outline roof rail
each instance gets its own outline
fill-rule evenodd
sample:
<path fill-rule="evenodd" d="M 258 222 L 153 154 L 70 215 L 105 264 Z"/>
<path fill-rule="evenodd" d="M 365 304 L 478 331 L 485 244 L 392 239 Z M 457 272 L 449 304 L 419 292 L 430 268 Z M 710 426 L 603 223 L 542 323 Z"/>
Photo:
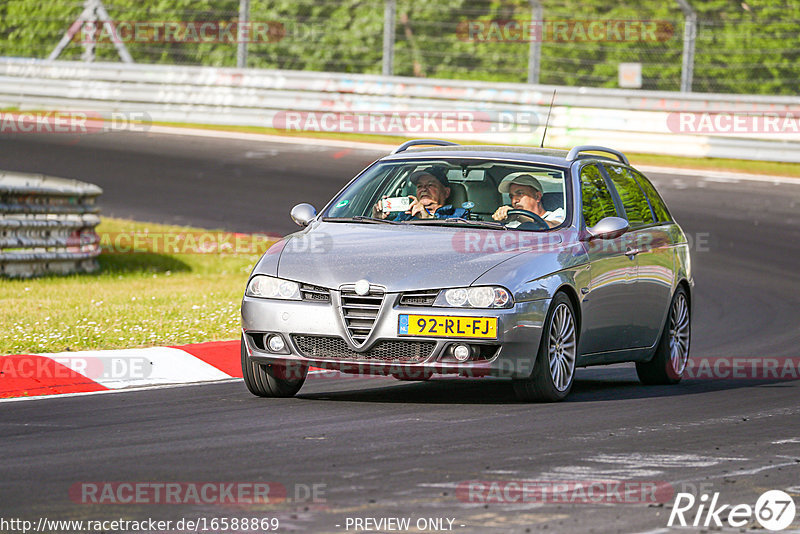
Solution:
<path fill-rule="evenodd" d="M 627 158 L 622 152 L 612 149 L 600 146 L 592 145 L 580 145 L 572 148 L 569 152 L 566 158 L 567 161 L 573 161 L 578 158 L 578 157 L 581 152 L 592 151 L 609 153 L 617 157 L 623 164 L 629 165 L 629 162 Z"/>
<path fill-rule="evenodd" d="M 404 143 L 390 153 L 392 154 L 396 154 L 404 151 L 411 147 L 419 145 L 451 146 L 458 146 L 457 143 L 447 141 L 431 139 L 419 139 L 415 140 L 411 140 Z"/>

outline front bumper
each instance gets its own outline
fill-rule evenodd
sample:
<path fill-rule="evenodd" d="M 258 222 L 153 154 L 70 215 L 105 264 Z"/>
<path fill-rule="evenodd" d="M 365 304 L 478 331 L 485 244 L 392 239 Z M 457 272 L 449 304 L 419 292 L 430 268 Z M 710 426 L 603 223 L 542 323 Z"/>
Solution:
<path fill-rule="evenodd" d="M 386 293 L 378 319 L 366 343 L 358 349 L 350 340 L 343 321 L 338 299 L 334 298 L 329 302 L 289 301 L 244 297 L 241 308 L 244 337 L 249 358 L 257 362 L 320 367 L 351 373 L 399 375 L 410 377 L 434 374 L 453 374 L 518 378 L 530 376 L 538 349 L 549 299 L 519 302 L 509 309 L 485 310 L 399 305 L 400 293 Z M 470 339 L 454 337 L 398 336 L 399 318 L 401 314 L 498 317 L 497 339 Z M 375 356 L 385 354 L 384 347 L 409 347 L 420 342 L 433 344 L 425 347 L 423 357 L 398 359 Z M 448 349 L 455 343 L 466 343 L 473 347 L 474 358 L 463 362 L 455 360 Z M 266 333 L 282 335 L 286 345 L 285 353 L 273 353 L 261 340 Z M 321 340 L 328 344 L 311 351 L 309 341 Z M 335 350 L 327 354 L 324 347 L 335 345 Z"/>

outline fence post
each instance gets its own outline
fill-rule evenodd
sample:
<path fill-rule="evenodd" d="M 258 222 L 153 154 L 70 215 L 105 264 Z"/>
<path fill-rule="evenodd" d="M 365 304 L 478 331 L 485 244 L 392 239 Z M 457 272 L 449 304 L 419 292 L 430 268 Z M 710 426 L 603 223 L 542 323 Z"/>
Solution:
<path fill-rule="evenodd" d="M 68 29 L 47 59 L 54 61 L 69 44 L 77 33 L 81 31 L 86 23 L 92 32 L 91 41 L 83 41 L 84 50 L 82 54 L 82 61 L 91 62 L 95 60 L 95 34 L 97 30 L 96 26 L 98 19 L 103 22 L 105 29 L 113 32 L 112 41 L 123 62 L 128 63 L 134 63 L 133 59 L 124 43 L 116 33 L 113 21 L 108 14 L 101 0 L 84 0 L 84 10 Z"/>
<path fill-rule="evenodd" d="M 539 32 L 530 36 L 528 73 L 527 82 L 533 84 L 538 84 L 540 77 L 541 47 L 544 29 L 543 18 L 543 9 L 539 0 L 530 0 L 532 19 L 531 24 L 539 25 Z"/>
<path fill-rule="evenodd" d="M 677 0 L 685 18 L 684 25 L 683 48 L 682 60 L 681 83 L 680 92 L 692 92 L 694 60 L 697 31 L 697 15 L 687 0 Z"/>
<path fill-rule="evenodd" d="M 382 66 L 382 74 L 386 76 L 393 75 L 395 28 L 396 0 L 385 0 L 384 13 L 383 53 Z"/>
<path fill-rule="evenodd" d="M 238 29 L 237 34 L 238 38 L 237 47 L 237 68 L 247 68 L 247 42 L 249 38 L 249 0 L 240 0 L 239 11 Z"/>
<path fill-rule="evenodd" d="M 91 40 L 83 40 L 83 51 L 81 59 L 85 62 L 93 62 L 95 59 L 95 41 L 93 35 Z M 97 25 L 96 3 L 95 0 L 84 0 L 84 13 L 90 13 L 89 19 L 85 21 L 93 28 Z"/>

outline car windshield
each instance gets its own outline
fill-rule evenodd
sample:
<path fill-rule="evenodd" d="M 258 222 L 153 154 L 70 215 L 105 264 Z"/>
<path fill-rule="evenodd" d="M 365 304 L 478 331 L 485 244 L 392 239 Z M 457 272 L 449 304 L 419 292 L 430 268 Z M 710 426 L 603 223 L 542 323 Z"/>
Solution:
<path fill-rule="evenodd" d="M 501 230 L 521 230 L 546 231 L 559 226 L 568 221 L 565 171 L 561 168 L 534 164 L 480 160 L 431 159 L 423 160 L 382 162 L 371 167 L 333 200 L 322 214 L 323 220 L 370 223 L 433 225 L 472 225 Z"/>

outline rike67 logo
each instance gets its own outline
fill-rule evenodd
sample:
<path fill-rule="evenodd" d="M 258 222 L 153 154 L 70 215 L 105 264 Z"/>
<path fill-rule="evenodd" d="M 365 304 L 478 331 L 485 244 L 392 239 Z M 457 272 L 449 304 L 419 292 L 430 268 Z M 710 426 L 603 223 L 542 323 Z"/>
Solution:
<path fill-rule="evenodd" d="M 683 526 L 721 528 L 725 526 L 735 528 L 742 528 L 752 523 L 753 518 L 765 529 L 772 531 L 784 530 L 792 524 L 795 518 L 796 510 L 793 498 L 785 492 L 780 490 L 769 490 L 760 495 L 756 502 L 754 507 L 748 504 L 723 504 L 719 502 L 720 493 L 716 492 L 711 495 L 704 493 L 698 499 L 694 494 L 681 492 L 677 494 L 668 521 L 668 526 Z"/>

